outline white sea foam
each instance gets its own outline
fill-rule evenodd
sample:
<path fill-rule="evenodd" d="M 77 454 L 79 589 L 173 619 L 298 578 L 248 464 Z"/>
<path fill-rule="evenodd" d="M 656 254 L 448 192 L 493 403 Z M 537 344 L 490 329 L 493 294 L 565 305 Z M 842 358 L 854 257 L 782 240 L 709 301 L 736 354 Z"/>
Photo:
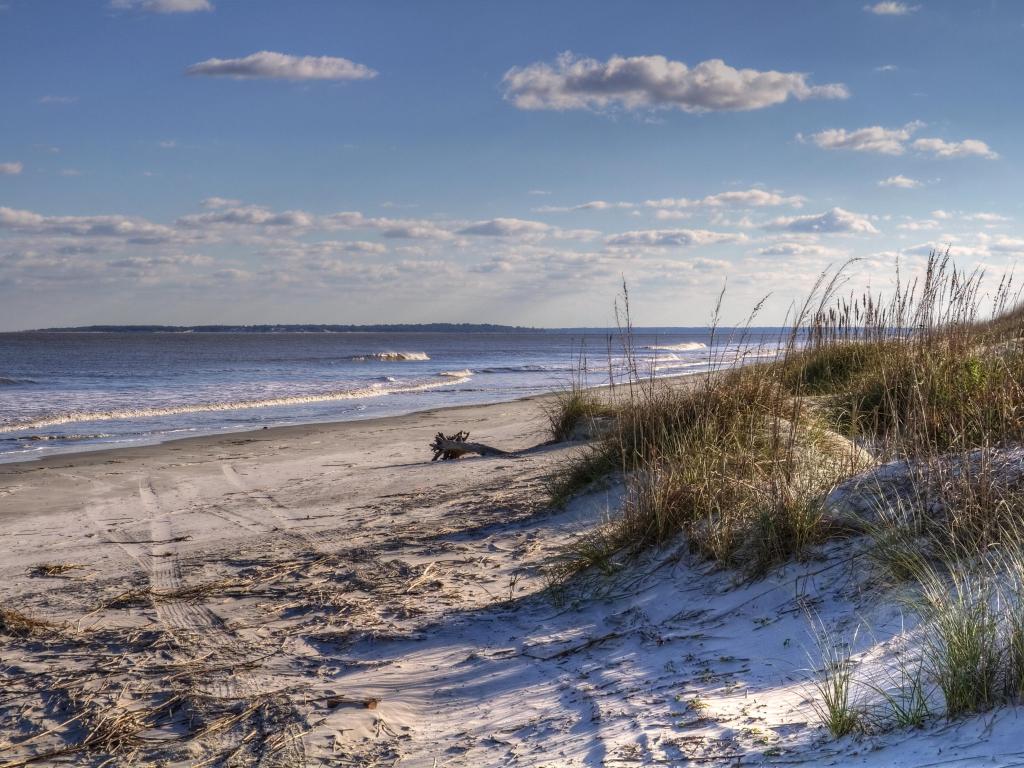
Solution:
<path fill-rule="evenodd" d="M 666 345 L 650 345 L 643 348 L 651 350 L 674 351 L 694 351 L 708 348 L 705 343 L 697 342 L 683 342 L 678 344 Z"/>
<path fill-rule="evenodd" d="M 0 425 L 0 433 L 7 433 L 71 423 L 159 417 L 194 413 L 228 411 L 360 399 L 422 391 L 459 384 L 469 380 L 469 376 L 460 377 L 446 376 L 437 380 L 391 387 L 378 383 L 365 387 L 346 390 L 258 399 L 188 404 L 158 407 L 122 408 L 100 411 L 72 411 L 19 422 L 15 421 Z"/>
<path fill-rule="evenodd" d="M 438 375 L 445 377 L 459 378 L 466 379 L 472 375 L 472 371 L 468 369 L 461 369 L 463 370 L 447 371 L 443 371 Z"/>
<path fill-rule="evenodd" d="M 429 361 L 430 358 L 426 352 L 405 352 L 384 351 L 363 355 L 357 355 L 350 358 L 353 361 L 379 361 L 392 362 L 415 361 Z"/>

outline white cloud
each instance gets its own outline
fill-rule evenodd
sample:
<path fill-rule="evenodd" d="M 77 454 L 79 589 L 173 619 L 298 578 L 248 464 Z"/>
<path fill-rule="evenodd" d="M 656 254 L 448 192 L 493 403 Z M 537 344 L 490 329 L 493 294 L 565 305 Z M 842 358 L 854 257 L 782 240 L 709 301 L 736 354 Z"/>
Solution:
<path fill-rule="evenodd" d="M 999 214 L 987 212 L 977 212 L 979 213 L 969 214 L 964 216 L 965 220 L 978 221 L 989 224 L 1010 222 L 1010 218 Z"/>
<path fill-rule="evenodd" d="M 0 175 L 17 175 L 22 173 L 23 169 L 23 164 L 20 162 L 5 162 L 0 164 Z"/>
<path fill-rule="evenodd" d="M 299 81 L 306 80 L 356 80 L 374 78 L 377 74 L 376 70 L 344 58 L 327 56 L 297 56 L 268 51 L 261 51 L 241 58 L 227 59 L 212 58 L 188 67 L 185 74 L 196 76 L 221 76 L 239 79 L 275 79 Z"/>
<path fill-rule="evenodd" d="M 1024 239 L 1004 237 L 999 237 L 989 243 L 989 249 L 994 252 L 1003 253 L 1010 253 L 1019 254 L 1024 253 Z"/>
<path fill-rule="evenodd" d="M 729 191 L 706 196 L 698 199 L 678 198 L 665 198 L 658 200 L 648 200 L 643 203 L 646 207 L 663 209 L 674 208 L 678 209 L 731 207 L 738 208 L 784 206 L 801 207 L 806 199 L 798 195 L 786 196 L 778 192 L 772 192 L 761 189 L 753 189 Z"/>
<path fill-rule="evenodd" d="M 212 11 L 214 7 L 208 0 L 111 0 L 110 7 L 121 10 L 129 10 L 136 9 L 154 13 L 167 14 Z"/>
<path fill-rule="evenodd" d="M 173 139 L 169 139 L 167 140 L 161 140 L 158 144 L 160 148 L 167 149 L 172 149 L 177 147 L 177 141 Z"/>
<path fill-rule="evenodd" d="M 914 231 L 931 230 L 939 228 L 941 225 L 937 220 L 931 219 L 925 219 L 921 220 L 911 220 L 898 225 L 901 230 Z"/>
<path fill-rule="evenodd" d="M 412 239 L 435 240 L 451 239 L 452 235 L 449 231 L 429 221 L 411 220 L 370 219 L 365 222 L 373 227 L 377 227 L 383 237 L 395 239 Z"/>
<path fill-rule="evenodd" d="M 232 199 L 214 196 L 201 200 L 201 205 L 203 208 L 210 209 L 224 208 L 241 206 L 241 201 L 236 199 Z"/>
<path fill-rule="evenodd" d="M 458 234 L 507 237 L 513 237 L 543 234 L 550 230 L 550 226 L 541 222 L 512 218 L 497 218 L 489 220 L 477 222 L 458 230 Z"/>
<path fill-rule="evenodd" d="M 897 175 L 889 177 L 878 182 L 878 187 L 891 187 L 905 189 L 911 189 L 921 187 L 923 182 L 901 175 Z"/>
<path fill-rule="evenodd" d="M 846 98 L 850 95 L 844 84 L 809 85 L 805 74 L 733 68 L 720 59 L 707 60 L 692 67 L 659 55 L 630 57 L 614 56 L 606 61 L 579 57 L 567 52 L 558 57 L 554 64 L 540 62 L 510 69 L 504 76 L 505 98 L 521 109 L 532 110 L 602 109 L 617 107 L 628 109 L 675 108 L 688 112 L 750 110 L 763 108 L 784 102 L 791 98 L 802 100 L 814 98 Z"/>
<path fill-rule="evenodd" d="M 892 155 L 902 155 L 906 149 L 905 144 L 911 137 L 913 133 L 925 124 L 914 120 L 900 128 L 891 129 L 875 125 L 851 131 L 843 129 L 828 129 L 811 135 L 808 139 L 822 149 L 844 149 L 861 152 L 868 152 Z M 798 133 L 798 140 L 805 141 L 804 137 Z"/>
<path fill-rule="evenodd" d="M 600 200 L 597 200 L 571 206 L 545 206 L 533 209 L 537 213 L 550 213 L 569 212 L 587 210 L 631 209 L 636 207 L 635 203 L 623 202 L 611 202 Z"/>
<path fill-rule="evenodd" d="M 905 3 L 892 1 L 875 2 L 875 4 L 864 6 L 864 10 L 875 15 L 902 16 L 908 15 L 918 10 L 921 6 L 910 6 Z"/>
<path fill-rule="evenodd" d="M 953 214 L 949 212 L 939 209 L 938 209 L 931 212 L 931 217 L 942 220 L 947 220 L 953 218 Z"/>
<path fill-rule="evenodd" d="M 68 96 L 44 95 L 38 99 L 38 103 L 43 104 L 62 104 L 62 105 L 75 103 L 79 100 L 77 96 Z"/>
<path fill-rule="evenodd" d="M 837 257 L 845 255 L 846 252 L 814 243 L 783 241 L 759 249 L 760 254 L 770 256 L 825 257 Z"/>
<path fill-rule="evenodd" d="M 970 157 L 975 156 L 990 159 L 998 159 L 998 154 L 991 149 L 984 141 L 973 139 L 967 139 L 960 141 L 949 142 L 936 138 L 922 138 L 913 142 L 912 147 L 919 151 L 932 153 L 939 157 L 948 158 Z"/>
<path fill-rule="evenodd" d="M 877 230 L 866 217 L 837 207 L 820 214 L 779 218 L 769 224 L 768 228 L 794 232 L 815 233 L 844 233 L 879 234 Z"/>
<path fill-rule="evenodd" d="M 152 242 L 172 239 L 175 234 L 171 228 L 141 219 L 118 215 L 84 216 L 46 216 L 30 211 L 0 207 L 0 229 L 49 234 L 126 238 L 134 242 Z"/>
<path fill-rule="evenodd" d="M 180 218 L 177 223 L 184 228 L 199 228 L 216 224 L 279 227 L 310 227 L 314 222 L 314 218 L 309 214 L 302 211 L 293 211 L 275 212 L 259 206 L 241 206 L 237 207 L 218 207 L 209 213 L 188 215 Z"/>
<path fill-rule="evenodd" d="M 811 141 L 820 148 L 832 150 L 841 149 L 898 156 L 904 154 L 908 147 L 922 153 L 930 153 L 938 157 L 946 158 L 975 156 L 993 159 L 999 157 L 985 142 L 975 139 L 967 139 L 956 142 L 949 142 L 936 138 L 921 138 L 910 142 L 912 135 L 924 126 L 923 122 L 913 121 L 899 128 L 887 128 L 875 125 L 851 131 L 841 128 L 824 130 L 806 137 L 801 134 L 796 135 L 799 141 Z"/>
<path fill-rule="evenodd" d="M 885 73 L 897 71 L 899 66 L 890 64 L 874 67 L 874 71 L 881 73 Z"/>
<path fill-rule="evenodd" d="M 673 246 L 689 247 L 729 242 L 737 242 L 746 240 L 746 236 L 741 234 L 728 233 L 697 229 L 662 229 L 658 230 L 635 230 L 608 237 L 605 242 L 611 246 L 654 246 L 658 247 Z"/>
<path fill-rule="evenodd" d="M 547 196 L 552 194 L 551 190 L 535 189 L 528 190 L 528 194 L 536 196 Z"/>

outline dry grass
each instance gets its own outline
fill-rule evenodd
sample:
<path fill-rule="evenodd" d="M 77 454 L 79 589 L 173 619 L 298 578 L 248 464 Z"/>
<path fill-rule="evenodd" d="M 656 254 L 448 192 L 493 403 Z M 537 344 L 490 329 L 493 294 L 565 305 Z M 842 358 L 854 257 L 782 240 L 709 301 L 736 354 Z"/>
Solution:
<path fill-rule="evenodd" d="M 0 608 L 0 636 L 19 638 L 24 638 L 43 635 L 50 633 L 58 629 L 59 625 L 45 620 L 34 618 L 14 609 L 6 608 Z"/>
<path fill-rule="evenodd" d="M 1024 310 L 1011 310 L 1017 300 L 1008 277 L 983 298 L 981 274 L 956 271 L 946 254 L 933 253 L 921 280 L 897 285 L 890 301 L 871 295 L 840 297 L 841 274 L 822 278 L 810 299 L 797 310 L 772 362 L 735 369 L 716 369 L 684 388 L 633 377 L 615 414 L 615 427 L 571 471 L 560 488 L 561 497 L 592 484 L 600 472 L 623 472 L 626 499 L 616 517 L 580 540 L 559 564 L 561 578 L 591 566 L 609 574 L 639 550 L 682 538 L 693 552 L 754 576 L 803 553 L 842 528 L 830 512 L 831 492 L 874 462 L 888 462 L 899 481 L 878 489 L 876 504 L 857 524 L 870 532 L 865 545 L 885 585 L 910 591 L 909 607 L 919 619 L 923 642 L 917 662 L 902 662 L 898 685 L 870 685 L 886 715 L 867 718 L 901 727 L 920 727 L 931 714 L 930 690 L 949 718 L 1018 700 L 1024 690 L 1024 402 Z M 827 648 L 817 704 L 823 721 L 836 737 L 867 727 L 866 714 L 851 704 L 851 660 Z"/>

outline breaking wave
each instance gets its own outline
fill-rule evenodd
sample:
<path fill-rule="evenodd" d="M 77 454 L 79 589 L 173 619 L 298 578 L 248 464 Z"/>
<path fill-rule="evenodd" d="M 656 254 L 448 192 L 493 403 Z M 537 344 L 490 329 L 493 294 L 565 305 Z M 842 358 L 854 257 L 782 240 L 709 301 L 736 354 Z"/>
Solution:
<path fill-rule="evenodd" d="M 482 368 L 478 372 L 487 374 L 502 373 L 525 373 L 548 372 L 557 372 L 572 371 L 574 367 L 566 365 L 551 365 L 529 364 L 525 364 L 517 366 L 502 366 Z"/>
<path fill-rule="evenodd" d="M 653 345 L 645 346 L 644 349 L 652 350 L 675 351 L 693 351 L 707 348 L 706 344 L 699 342 L 682 342 L 682 343 L 667 345 Z"/>
<path fill-rule="evenodd" d="M 424 391 L 463 383 L 469 380 L 470 375 L 460 377 L 444 376 L 438 380 L 392 387 L 378 382 L 365 387 L 346 390 L 258 399 L 200 403 L 160 407 L 124 408 L 101 411 L 74 411 L 18 422 L 17 421 L 0 424 L 0 434 L 78 422 L 105 421 L 170 416 L 195 413 L 240 410 L 350 400 Z"/>
<path fill-rule="evenodd" d="M 381 361 L 390 362 L 413 361 L 429 361 L 430 357 L 424 352 L 404 352 L 385 351 L 363 355 L 358 355 L 347 358 L 353 361 Z"/>
<path fill-rule="evenodd" d="M 468 369 L 462 369 L 464 370 L 448 371 L 442 371 L 439 375 L 443 377 L 459 378 L 466 379 L 472 375 L 472 371 Z"/>

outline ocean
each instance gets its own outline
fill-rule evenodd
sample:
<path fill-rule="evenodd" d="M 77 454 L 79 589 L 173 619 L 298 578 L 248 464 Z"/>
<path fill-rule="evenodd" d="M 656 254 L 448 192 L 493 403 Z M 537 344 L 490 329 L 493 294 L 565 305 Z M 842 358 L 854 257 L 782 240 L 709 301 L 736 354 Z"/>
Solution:
<path fill-rule="evenodd" d="M 627 359 L 621 337 L 616 331 L 587 330 L 500 332 L 270 333 L 82 333 L 32 332 L 0 334 L 0 462 L 26 460 L 57 453 L 153 443 L 188 436 L 257 429 L 267 426 L 363 419 L 447 406 L 496 402 L 565 388 L 581 375 L 592 386 L 625 379 Z M 636 330 L 631 339 L 634 361 L 641 374 L 661 376 L 700 372 L 765 352 L 778 337 L 778 329 L 757 329 L 741 345 L 722 330 L 665 328 Z"/>

